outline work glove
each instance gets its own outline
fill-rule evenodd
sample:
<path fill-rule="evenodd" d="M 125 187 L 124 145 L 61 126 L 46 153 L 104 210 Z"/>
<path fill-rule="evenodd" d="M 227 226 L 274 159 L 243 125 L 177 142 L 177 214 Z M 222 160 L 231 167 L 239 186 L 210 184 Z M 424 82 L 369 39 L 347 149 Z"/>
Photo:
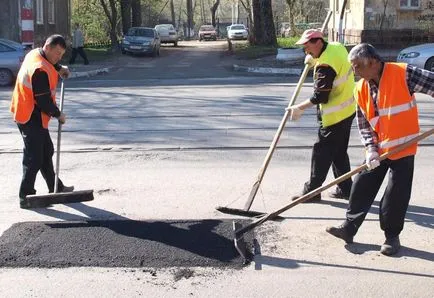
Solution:
<path fill-rule="evenodd" d="M 65 114 L 61 112 L 60 116 L 57 118 L 58 120 L 61 124 L 65 124 L 66 122 L 66 116 Z"/>
<path fill-rule="evenodd" d="M 67 79 L 70 75 L 70 71 L 68 67 L 63 65 L 62 65 L 60 70 L 58 72 L 60 76 L 64 79 Z"/>
<path fill-rule="evenodd" d="M 366 163 L 368 170 L 372 170 L 379 166 L 380 164 L 378 151 L 367 151 L 365 155 Z"/>
<path fill-rule="evenodd" d="M 293 121 L 298 121 L 301 117 L 304 111 L 304 110 L 301 109 L 296 105 L 288 107 L 284 110 L 289 111 L 290 111 L 290 120 Z"/>
<path fill-rule="evenodd" d="M 309 54 L 307 55 L 306 56 L 304 62 L 304 64 L 309 66 L 309 68 L 310 68 L 314 67 L 316 62 L 314 58 Z"/>

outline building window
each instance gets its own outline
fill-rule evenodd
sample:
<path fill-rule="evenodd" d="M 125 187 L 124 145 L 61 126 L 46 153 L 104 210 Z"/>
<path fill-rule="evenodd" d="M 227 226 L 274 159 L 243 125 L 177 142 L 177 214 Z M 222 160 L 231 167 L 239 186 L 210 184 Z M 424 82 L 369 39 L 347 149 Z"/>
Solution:
<path fill-rule="evenodd" d="M 400 0 L 400 8 L 408 8 L 412 9 L 419 8 L 420 6 L 420 0 Z"/>
<path fill-rule="evenodd" d="M 36 3 L 36 23 L 38 24 L 42 24 L 44 23 L 43 8 L 43 0 L 37 0 Z"/>
<path fill-rule="evenodd" d="M 55 1 L 53 0 L 48 0 L 48 23 L 51 24 L 55 24 Z"/>

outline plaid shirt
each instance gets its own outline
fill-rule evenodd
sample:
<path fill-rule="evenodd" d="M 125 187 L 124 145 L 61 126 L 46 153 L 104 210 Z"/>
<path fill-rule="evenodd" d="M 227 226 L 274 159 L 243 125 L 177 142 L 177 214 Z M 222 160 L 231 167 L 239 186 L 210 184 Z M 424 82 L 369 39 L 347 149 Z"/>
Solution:
<path fill-rule="evenodd" d="M 406 74 L 406 82 L 411 95 L 415 93 L 423 93 L 434 97 L 434 73 L 411 65 L 407 65 Z M 357 121 L 362 143 L 368 151 L 378 151 L 378 135 L 372 128 L 359 106 L 357 106 Z M 378 96 L 378 87 L 373 80 L 369 81 L 370 94 L 373 101 L 376 116 L 378 116 L 377 98 Z M 383 67 L 384 69 L 384 62 Z"/>

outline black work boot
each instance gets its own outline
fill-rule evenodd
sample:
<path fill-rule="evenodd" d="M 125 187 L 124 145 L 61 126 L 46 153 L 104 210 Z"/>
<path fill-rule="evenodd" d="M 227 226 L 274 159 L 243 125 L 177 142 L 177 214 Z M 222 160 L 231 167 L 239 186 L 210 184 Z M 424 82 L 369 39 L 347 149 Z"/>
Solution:
<path fill-rule="evenodd" d="M 303 202 L 304 203 L 317 203 L 321 201 L 321 194 L 319 194 L 315 196 L 308 200 Z M 300 195 L 296 195 L 291 198 L 292 201 L 294 201 L 298 199 L 303 196 L 305 195 L 303 194 L 298 194 Z"/>
<path fill-rule="evenodd" d="M 339 226 L 335 227 L 327 227 L 326 230 L 328 233 L 334 236 L 343 240 L 348 244 L 353 243 L 353 235 L 348 230 L 348 225 L 345 223 Z"/>
<path fill-rule="evenodd" d="M 25 199 L 20 198 L 19 202 L 20 204 L 20 208 L 23 209 L 27 209 L 31 208 L 31 207 L 28 201 Z"/>
<path fill-rule="evenodd" d="M 335 190 L 330 192 L 328 197 L 341 199 L 348 200 L 349 200 L 350 193 L 345 193 L 341 190 L 342 189 L 338 187 L 337 186 Z"/>
<path fill-rule="evenodd" d="M 291 200 L 294 201 L 298 199 L 308 193 L 314 189 L 310 189 L 309 185 L 309 181 L 304 184 L 303 190 L 301 193 L 292 197 Z M 317 203 L 321 201 L 321 192 L 310 199 L 302 203 Z"/>
<path fill-rule="evenodd" d="M 65 186 L 63 185 L 60 189 L 59 187 L 59 192 L 63 193 L 68 192 L 73 192 L 74 188 L 74 186 Z"/>
<path fill-rule="evenodd" d="M 383 255 L 390 256 L 395 254 L 399 251 L 401 246 L 399 236 L 395 236 L 397 237 L 387 238 L 386 239 L 384 243 L 381 247 L 380 251 Z"/>

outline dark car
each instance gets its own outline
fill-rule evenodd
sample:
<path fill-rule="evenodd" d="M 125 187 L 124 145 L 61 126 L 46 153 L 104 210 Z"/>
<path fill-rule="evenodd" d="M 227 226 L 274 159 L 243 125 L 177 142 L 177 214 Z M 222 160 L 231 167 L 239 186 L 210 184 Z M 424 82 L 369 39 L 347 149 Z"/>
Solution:
<path fill-rule="evenodd" d="M 151 54 L 154 56 L 158 56 L 160 52 L 160 46 L 161 42 L 158 33 L 154 28 L 144 27 L 131 27 L 121 41 L 121 50 L 122 54 L 130 53 L 133 54 L 135 53 L 140 54 Z"/>
<path fill-rule="evenodd" d="M 217 34 L 215 28 L 211 25 L 202 25 L 199 30 L 199 34 L 198 32 L 199 37 L 199 41 L 206 40 L 217 40 Z"/>
<path fill-rule="evenodd" d="M 0 38 L 0 86 L 4 86 L 11 85 L 17 75 L 26 52 L 24 47 L 19 43 L 9 40 Z"/>

